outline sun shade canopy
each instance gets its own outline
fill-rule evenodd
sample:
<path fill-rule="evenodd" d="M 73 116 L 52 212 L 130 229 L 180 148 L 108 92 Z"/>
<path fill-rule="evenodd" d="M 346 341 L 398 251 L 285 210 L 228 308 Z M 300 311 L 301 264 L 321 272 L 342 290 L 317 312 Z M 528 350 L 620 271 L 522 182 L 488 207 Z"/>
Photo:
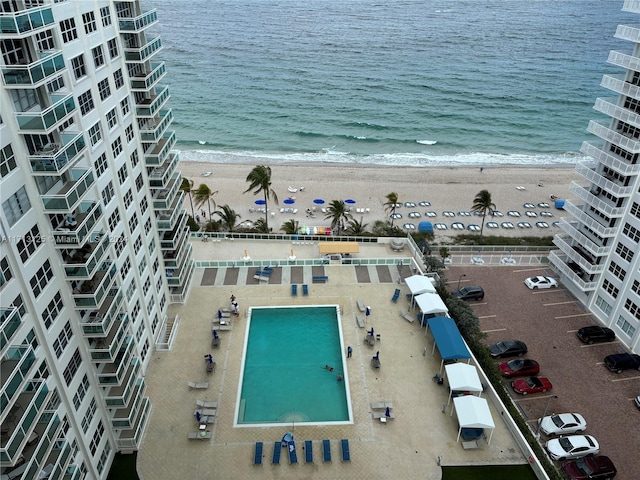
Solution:
<path fill-rule="evenodd" d="M 470 359 L 471 356 L 453 319 L 449 317 L 436 317 L 428 320 L 428 328 L 431 330 L 435 340 L 435 345 L 438 349 L 443 360 Z"/>
<path fill-rule="evenodd" d="M 412 295 L 418 295 L 424 293 L 436 293 L 436 289 L 431 281 L 428 277 L 421 275 L 414 275 L 406 278 L 405 281 L 406 285 L 408 286 L 410 290 Z"/>

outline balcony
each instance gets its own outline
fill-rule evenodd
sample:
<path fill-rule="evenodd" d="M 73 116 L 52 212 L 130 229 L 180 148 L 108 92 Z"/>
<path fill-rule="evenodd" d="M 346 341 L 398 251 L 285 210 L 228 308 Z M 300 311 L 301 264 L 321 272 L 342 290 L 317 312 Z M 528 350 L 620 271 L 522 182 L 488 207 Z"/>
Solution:
<path fill-rule="evenodd" d="M 76 309 L 96 309 L 100 307 L 103 300 L 111 289 L 116 279 L 118 271 L 115 262 L 110 264 L 106 261 L 97 271 L 91 280 L 85 280 L 80 286 L 75 288 L 72 296 L 74 300 Z"/>
<path fill-rule="evenodd" d="M 190 266 L 189 257 L 183 255 L 182 261 L 177 268 L 167 267 L 165 269 L 165 275 L 169 286 L 178 286 L 182 285 L 189 274 L 189 268 Z"/>
<path fill-rule="evenodd" d="M 42 6 L 37 8 L 31 8 L 27 10 L 20 10 L 19 12 L 9 13 L 3 12 L 0 16 L 0 32 L 4 38 L 23 38 L 31 35 L 35 33 L 40 29 L 54 24 L 53 14 L 50 6 Z"/>
<path fill-rule="evenodd" d="M 16 112 L 15 114 L 21 133 L 49 133 L 54 130 L 72 114 L 76 109 L 75 101 L 72 94 L 50 94 L 52 105 L 39 112 Z"/>
<path fill-rule="evenodd" d="M 183 191 L 179 189 L 181 182 L 181 176 L 180 172 L 174 172 L 169 183 L 166 188 L 158 189 L 154 189 L 153 202 L 153 210 L 158 211 L 167 210 L 176 204 L 177 196 L 179 201 L 181 201 L 184 195 Z"/>
<path fill-rule="evenodd" d="M 165 232 L 161 237 L 161 246 L 160 244 L 162 250 L 174 250 L 182 246 L 187 239 L 189 235 L 189 231 L 186 226 L 187 216 L 185 215 L 178 223 L 175 229 L 169 232 Z"/>
<path fill-rule="evenodd" d="M 135 92 L 147 92 L 157 84 L 166 74 L 165 62 L 152 62 L 151 65 L 152 70 L 149 72 L 142 72 L 131 76 L 131 90 Z"/>
<path fill-rule="evenodd" d="M 174 203 L 168 210 L 157 213 L 156 217 L 158 230 L 163 231 L 168 231 L 172 230 L 175 226 L 177 220 L 184 211 L 184 210 L 180 208 L 178 201 L 183 199 L 184 195 L 180 196 L 181 197 L 176 197 L 176 201 Z"/>
<path fill-rule="evenodd" d="M 117 354 L 123 346 L 128 329 L 129 321 L 129 316 L 125 313 L 118 314 L 109 331 L 107 336 L 103 338 L 92 338 L 89 343 L 89 351 L 91 358 L 94 363 L 112 362 L 116 361 Z"/>
<path fill-rule="evenodd" d="M 92 171 L 88 169 L 71 169 L 70 174 L 67 178 L 62 178 L 60 182 L 56 183 L 47 193 L 41 196 L 45 211 L 52 213 L 66 213 L 74 210 L 84 194 L 94 183 L 94 179 Z"/>
<path fill-rule="evenodd" d="M 620 120 L 630 125 L 636 126 L 640 126 L 640 115 L 639 115 L 633 111 L 616 104 L 617 99 L 611 99 L 597 98 L 594 107 L 595 110 L 618 120 Z"/>
<path fill-rule="evenodd" d="M 614 237 L 617 231 L 617 229 L 613 227 L 608 227 L 602 224 L 602 220 L 598 220 L 593 217 L 583 210 L 584 205 L 575 205 L 566 199 L 564 209 L 579 222 L 585 225 L 595 232 L 601 237 L 605 238 Z"/>
<path fill-rule="evenodd" d="M 136 117 L 155 117 L 170 98 L 170 94 L 169 87 L 165 86 L 160 92 L 145 99 L 136 104 Z"/>
<path fill-rule="evenodd" d="M 82 318 L 80 322 L 84 335 L 89 338 L 106 336 L 110 330 L 111 326 L 120 314 L 124 296 L 122 290 L 118 288 L 114 288 L 108 294 L 105 300 L 102 304 L 99 309 L 89 312 Z"/>
<path fill-rule="evenodd" d="M 75 246 L 82 246 L 89 238 L 102 214 L 102 209 L 99 202 L 82 202 L 78 208 L 72 213 L 68 219 L 61 223 L 54 229 L 53 233 L 56 245 L 64 247 Z"/>
<path fill-rule="evenodd" d="M 628 54 L 612 50 L 609 54 L 607 61 L 609 63 L 628 70 L 639 71 L 640 69 L 640 58 L 636 57 L 632 54 Z"/>
<path fill-rule="evenodd" d="M 157 12 L 155 8 L 144 13 L 136 17 L 130 17 L 118 18 L 118 24 L 120 32 L 138 33 L 149 27 L 157 22 Z"/>
<path fill-rule="evenodd" d="M 565 218 L 561 218 L 559 221 L 559 227 L 573 239 L 573 244 L 580 244 L 589 252 L 593 255 L 599 257 L 606 256 L 611 252 L 612 248 L 611 246 L 600 246 L 597 242 L 592 240 L 584 233 L 578 229 L 581 224 L 578 222 L 570 222 Z"/>
<path fill-rule="evenodd" d="M 144 152 L 145 164 L 148 166 L 160 166 L 164 164 L 166 159 L 169 158 L 172 163 L 175 159 L 177 161 L 178 155 L 171 152 L 176 143 L 176 136 L 174 131 L 166 135 L 155 144 L 154 144 Z"/>
<path fill-rule="evenodd" d="M 600 212 L 611 218 L 621 218 L 624 214 L 624 207 L 617 207 L 608 200 L 604 200 L 593 194 L 586 188 L 581 186 L 574 181 L 573 180 L 570 186 L 570 191 Z"/>
<path fill-rule="evenodd" d="M 5 411 L 15 398 L 20 395 L 28 378 L 30 377 L 32 369 L 36 360 L 33 348 L 29 345 L 11 346 L 3 356 L 0 362 L 0 392 L 2 399 L 0 406 L 0 415 L 4 415 Z"/>
<path fill-rule="evenodd" d="M 59 437 L 54 440 L 52 448 L 49 455 L 45 461 L 41 462 L 41 465 L 53 465 L 54 469 L 49 477 L 50 478 L 60 478 L 63 472 L 68 472 L 69 462 L 71 458 L 71 453 L 73 452 L 71 444 L 67 438 L 63 437 Z"/>
<path fill-rule="evenodd" d="M 177 287 L 170 287 L 170 303 L 184 303 L 186 299 L 195 269 L 195 264 L 190 258 L 189 262 L 190 264 L 188 273 L 185 276 L 185 282 L 181 285 Z"/>
<path fill-rule="evenodd" d="M 124 380 L 121 385 L 116 385 L 108 387 L 105 397 L 105 402 L 108 408 L 126 407 L 129 404 L 137 386 L 140 385 L 146 388 L 144 381 L 144 378 L 139 377 L 140 371 L 140 363 L 135 361 L 129 366 L 125 375 Z"/>
<path fill-rule="evenodd" d="M 127 407 L 117 409 L 111 419 L 112 427 L 117 430 L 133 428 L 136 420 L 140 411 L 140 407 L 149 399 L 143 395 L 142 387 L 144 387 L 144 383 L 141 385 L 137 385 L 133 392 L 131 404 Z"/>
<path fill-rule="evenodd" d="M 617 38 L 634 42 L 635 43 L 640 43 L 640 28 L 634 26 L 626 25 L 618 25 L 614 37 Z"/>
<path fill-rule="evenodd" d="M 5 87 L 10 88 L 23 88 L 27 87 L 32 88 L 41 86 L 66 69 L 66 67 L 62 53 L 58 51 L 45 51 L 40 53 L 40 59 L 27 65 L 16 65 L 4 66 L 2 72 L 4 79 Z"/>
<path fill-rule="evenodd" d="M 625 136 L 623 134 L 602 125 L 593 120 L 588 123 L 587 131 L 597 136 L 607 142 L 617 145 L 631 153 L 640 153 L 640 141 L 637 139 Z"/>
<path fill-rule="evenodd" d="M 640 174 L 640 163 L 633 163 L 606 152 L 599 147 L 586 141 L 582 143 L 581 152 L 591 157 L 598 162 L 622 175 L 628 176 L 632 176 Z"/>
<path fill-rule="evenodd" d="M 138 450 L 141 444 L 142 438 L 148 419 L 151 407 L 148 397 L 144 397 L 143 404 L 140 409 L 140 413 L 133 428 L 122 431 L 117 439 L 117 448 L 120 450 Z"/>
<path fill-rule="evenodd" d="M 601 274 L 604 270 L 604 265 L 601 265 L 594 263 L 600 259 L 593 259 L 581 245 L 572 243 L 570 238 L 566 239 L 559 235 L 555 235 L 553 241 L 553 242 L 569 259 L 580 267 L 582 271 L 588 275 Z"/>
<path fill-rule="evenodd" d="M 149 173 L 149 184 L 152 189 L 168 189 L 170 182 L 175 181 L 174 174 L 179 162 L 179 157 L 176 155 L 170 162 L 161 167 L 154 167 Z"/>
<path fill-rule="evenodd" d="M 164 252 L 163 258 L 166 268 L 176 268 L 183 263 L 186 258 L 190 258 L 192 250 L 192 245 L 190 242 L 186 242 L 177 250 L 169 252 Z"/>
<path fill-rule="evenodd" d="M 558 272 L 575 285 L 584 293 L 595 290 L 597 284 L 595 281 L 591 281 L 588 277 L 581 273 L 577 273 L 566 263 L 567 259 L 566 255 L 560 254 L 556 251 L 550 251 L 548 258 L 550 263 Z"/>
<path fill-rule="evenodd" d="M 595 171 L 598 165 L 594 162 L 581 162 L 576 165 L 576 172 L 583 176 L 586 180 L 590 181 L 593 185 L 605 190 L 618 197 L 625 198 L 631 196 L 634 190 L 632 186 L 623 186 L 620 181 L 611 176 L 605 176 Z"/>
<path fill-rule="evenodd" d="M 73 249 L 63 252 L 63 262 L 66 278 L 72 280 L 90 279 L 95 273 L 98 266 L 102 264 L 106 257 L 110 241 L 109 236 L 101 234 L 93 234 L 91 241 L 87 243 L 82 247 L 77 249 Z"/>
<path fill-rule="evenodd" d="M 604 75 L 600 84 L 600 86 L 609 90 L 622 96 L 626 96 L 637 99 L 640 98 L 640 87 L 633 84 L 625 80 L 625 75 Z"/>
<path fill-rule="evenodd" d="M 22 324 L 22 320 L 18 308 L 14 307 L 0 309 L 0 351 L 4 356 L 4 350 L 7 345 L 10 344 L 15 333 L 19 329 Z"/>
<path fill-rule="evenodd" d="M 125 342 L 125 346 L 119 351 L 114 362 L 103 364 L 103 368 L 97 372 L 97 378 L 100 385 L 105 386 L 121 384 L 126 375 L 125 375 L 133 357 L 133 343 L 129 337 L 127 337 L 128 342 Z"/>
<path fill-rule="evenodd" d="M 152 142 L 159 142 L 166 133 L 173 121 L 172 110 L 160 110 L 159 115 L 160 117 L 159 122 L 157 117 L 145 123 L 141 128 L 141 138 L 144 143 Z"/>
<path fill-rule="evenodd" d="M 159 36 L 149 39 L 146 44 L 140 47 L 133 47 L 125 48 L 125 62 L 144 62 L 148 60 L 162 49 L 162 43 L 161 38 Z"/>
<path fill-rule="evenodd" d="M 68 457 L 64 452 L 55 452 L 60 449 L 67 443 L 65 439 L 60 439 L 61 433 L 61 421 L 59 417 L 51 412 L 44 412 L 38 417 L 38 422 L 32 435 L 39 434 L 38 444 L 31 448 L 27 447 L 22 454 L 25 458 L 33 460 L 22 478 L 44 478 L 39 476 L 43 469 L 48 463 L 55 464 L 58 459 L 59 454 L 63 454 L 62 462 L 66 461 Z M 53 461 L 45 462 L 40 461 L 46 457 L 55 459 Z M 62 469 L 60 467 L 56 472 L 61 473 Z M 49 478 L 55 478 L 50 475 Z"/>
<path fill-rule="evenodd" d="M 37 175 L 44 175 L 48 176 L 55 175 L 60 175 L 65 172 L 84 151 L 86 146 L 82 131 L 72 133 L 60 133 L 62 145 L 52 144 L 46 146 L 40 150 L 29 155 L 32 172 Z"/>

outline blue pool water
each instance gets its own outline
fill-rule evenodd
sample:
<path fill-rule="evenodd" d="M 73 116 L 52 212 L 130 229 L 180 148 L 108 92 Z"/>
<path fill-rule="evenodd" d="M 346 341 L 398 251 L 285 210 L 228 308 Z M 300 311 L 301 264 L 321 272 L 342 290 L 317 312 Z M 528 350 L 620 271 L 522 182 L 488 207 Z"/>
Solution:
<path fill-rule="evenodd" d="M 312 307 L 297 307 L 251 308 L 246 339 L 236 425 L 259 424 L 272 424 L 349 422 L 350 418 L 348 394 L 348 378 L 344 369 L 339 321 L 336 306 L 316 306 Z M 337 381 L 337 375 L 344 375 L 343 381 Z M 330 372 L 324 366 L 329 365 L 335 369 Z"/>

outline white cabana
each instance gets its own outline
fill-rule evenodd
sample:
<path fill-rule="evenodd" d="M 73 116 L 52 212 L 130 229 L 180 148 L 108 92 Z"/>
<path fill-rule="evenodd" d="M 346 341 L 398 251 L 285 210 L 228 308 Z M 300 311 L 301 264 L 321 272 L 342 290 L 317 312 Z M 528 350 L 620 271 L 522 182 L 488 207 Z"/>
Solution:
<path fill-rule="evenodd" d="M 475 366 L 463 363 L 453 363 L 445 366 L 446 377 L 450 388 L 447 406 L 450 404 L 453 392 L 455 391 L 472 392 L 476 392 L 480 395 L 483 390 L 483 388 Z"/>
<path fill-rule="evenodd" d="M 436 293 L 436 290 L 430 278 L 422 275 L 413 275 L 405 279 L 405 284 L 409 287 L 412 296 L 416 296 L 423 293 Z"/>
<path fill-rule="evenodd" d="M 448 313 L 448 309 L 440 297 L 437 293 L 424 293 L 413 297 L 420 310 L 423 315 L 427 315 L 444 316 Z"/>
<path fill-rule="evenodd" d="M 456 442 L 458 443 L 460 438 L 461 432 L 463 428 L 473 428 L 492 429 L 488 441 L 489 444 L 495 427 L 489 407 L 486 399 L 477 397 L 472 395 L 468 395 L 454 398 L 454 406 L 457 414 L 459 426 L 458 434 Z"/>

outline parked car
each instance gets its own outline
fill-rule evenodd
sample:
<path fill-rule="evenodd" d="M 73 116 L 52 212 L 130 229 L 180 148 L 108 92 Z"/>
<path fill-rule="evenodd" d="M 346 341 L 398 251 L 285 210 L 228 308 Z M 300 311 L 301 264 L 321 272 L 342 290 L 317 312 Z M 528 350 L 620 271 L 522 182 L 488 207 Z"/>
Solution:
<path fill-rule="evenodd" d="M 615 477 L 617 473 L 615 466 L 609 457 L 605 456 L 592 456 L 570 461 L 563 465 L 562 469 L 569 478 L 573 480 L 587 480 L 596 479 L 600 480 L 611 479 Z"/>
<path fill-rule="evenodd" d="M 586 429 L 587 424 L 583 416 L 577 413 L 562 413 L 544 417 L 539 420 L 540 429 L 546 436 L 580 433 Z"/>
<path fill-rule="evenodd" d="M 524 342 L 517 340 L 506 340 L 490 345 L 489 348 L 491 357 L 495 358 L 499 358 L 513 356 L 521 356 L 527 353 L 528 350 L 526 345 Z"/>
<path fill-rule="evenodd" d="M 512 387 L 516 393 L 525 395 L 531 393 L 536 393 L 545 392 L 552 389 L 552 385 L 548 378 L 544 377 L 532 376 L 525 378 L 516 380 L 512 382 Z"/>
<path fill-rule="evenodd" d="M 526 278 L 524 282 L 526 286 L 530 289 L 537 289 L 554 288 L 558 287 L 558 282 L 554 278 L 543 276 L 537 276 L 533 277 Z"/>
<path fill-rule="evenodd" d="M 537 361 L 529 359 L 514 359 L 509 361 L 500 363 L 499 368 L 502 376 L 506 378 L 536 375 L 539 373 L 540 367 Z"/>
<path fill-rule="evenodd" d="M 605 327 L 597 326 L 588 326 L 578 329 L 577 334 L 578 338 L 584 343 L 590 344 L 603 342 L 607 342 L 614 341 L 616 337 L 614 332 L 610 329 Z"/>
<path fill-rule="evenodd" d="M 579 458 L 599 453 L 599 445 L 595 438 L 589 435 L 573 435 L 552 439 L 547 441 L 546 446 L 550 456 L 553 460 L 562 460 Z"/>
<path fill-rule="evenodd" d="M 481 301 L 484 297 L 484 290 L 479 286 L 466 286 L 458 290 L 452 291 L 452 295 L 462 300 L 468 301 L 469 300 L 476 300 Z"/>
<path fill-rule="evenodd" d="M 624 370 L 629 369 L 636 369 L 640 370 L 640 355 L 635 354 L 623 353 L 615 354 L 609 355 L 605 357 L 604 362 L 605 366 L 610 370 L 619 374 Z"/>

